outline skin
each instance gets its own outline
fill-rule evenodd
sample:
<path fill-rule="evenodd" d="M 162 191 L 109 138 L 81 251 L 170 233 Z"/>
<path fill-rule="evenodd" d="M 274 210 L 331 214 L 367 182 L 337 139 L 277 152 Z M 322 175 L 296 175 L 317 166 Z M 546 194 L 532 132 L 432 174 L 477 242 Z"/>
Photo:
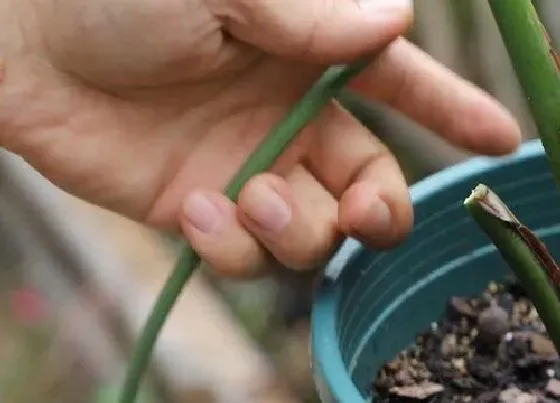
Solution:
<path fill-rule="evenodd" d="M 219 193 L 273 125 L 330 64 L 348 62 L 363 54 L 380 53 L 376 61 L 351 83 L 351 88 L 366 98 L 386 104 L 461 147 L 477 153 L 500 155 L 514 151 L 521 139 L 515 119 L 494 99 L 467 83 L 401 37 L 412 24 L 412 10 L 406 2 L 371 1 L 367 6 L 352 0 L 271 1 L 257 0 L 5 0 L 0 7 L 0 55 L 2 59 L 0 90 L 0 144 L 23 158 L 59 187 L 82 198 L 162 230 L 181 231 L 206 261 L 222 274 L 237 276 L 254 275 L 277 261 L 297 270 L 311 269 L 323 263 L 345 235 L 352 235 L 371 247 L 386 248 L 398 244 L 412 227 L 413 215 L 405 181 L 395 159 L 379 140 L 333 101 L 307 129 L 271 171 L 253 178 L 244 188 L 237 206 Z"/>

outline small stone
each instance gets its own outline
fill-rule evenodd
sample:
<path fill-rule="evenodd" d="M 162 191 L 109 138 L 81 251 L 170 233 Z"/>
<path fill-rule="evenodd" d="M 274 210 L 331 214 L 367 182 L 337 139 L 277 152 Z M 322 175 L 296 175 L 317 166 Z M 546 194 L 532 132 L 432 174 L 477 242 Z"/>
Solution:
<path fill-rule="evenodd" d="M 403 387 L 399 387 L 391 388 L 390 393 L 397 396 L 411 399 L 424 400 L 438 393 L 440 393 L 445 389 L 441 384 L 429 382 L 425 382 L 418 385 Z"/>
<path fill-rule="evenodd" d="M 527 316 L 529 314 L 531 306 L 529 302 L 524 299 L 518 301 L 517 305 L 519 314 L 523 316 Z"/>
<path fill-rule="evenodd" d="M 491 305 L 494 301 L 494 297 L 487 291 L 483 292 L 480 299 L 481 304 L 481 307 L 485 308 Z"/>
<path fill-rule="evenodd" d="M 480 314 L 478 319 L 479 331 L 479 335 L 482 340 L 489 342 L 496 342 L 500 340 L 504 334 L 508 332 L 510 328 L 507 312 L 501 307 L 494 303 L 487 308 Z"/>
<path fill-rule="evenodd" d="M 452 385 L 456 388 L 462 390 L 469 391 L 467 390 L 472 390 L 473 386 L 473 379 L 469 377 L 463 377 L 459 378 L 453 378 L 451 381 Z"/>
<path fill-rule="evenodd" d="M 537 332 L 540 333 L 546 333 L 547 331 L 546 327 L 543 322 L 540 321 L 540 319 L 534 323 L 534 327 Z"/>
<path fill-rule="evenodd" d="M 545 336 L 537 333 L 532 333 L 531 342 L 531 350 L 537 354 L 542 355 L 553 357 L 557 357 L 558 355 L 553 342 Z"/>
<path fill-rule="evenodd" d="M 461 358 L 455 358 L 457 359 L 452 359 L 451 364 L 452 362 L 452 367 L 458 371 L 462 374 L 466 373 L 466 369 L 465 360 Z"/>
<path fill-rule="evenodd" d="M 449 301 L 449 307 L 452 313 L 459 317 L 463 316 L 469 318 L 476 318 L 477 314 L 475 309 L 474 309 L 466 298 L 458 297 L 452 297 Z"/>
<path fill-rule="evenodd" d="M 408 375 L 413 379 L 417 379 L 417 377 L 418 371 L 412 366 L 408 368 Z"/>
<path fill-rule="evenodd" d="M 430 378 L 430 374 L 431 375 L 429 371 L 425 369 L 420 369 L 417 371 L 417 375 L 416 380 L 419 381 L 426 381 Z"/>
<path fill-rule="evenodd" d="M 550 379 L 547 384 L 546 388 L 546 392 L 550 397 L 559 398 L 560 398 L 560 380 L 554 379 Z"/>
<path fill-rule="evenodd" d="M 386 368 L 388 372 L 392 372 L 394 373 L 398 371 L 400 367 L 400 365 L 398 361 L 396 360 L 394 360 L 387 363 Z"/>
<path fill-rule="evenodd" d="M 414 382 L 408 371 L 404 370 L 399 370 L 395 375 L 394 377 L 397 385 L 400 386 L 408 386 L 414 384 Z"/>
<path fill-rule="evenodd" d="M 533 321 L 539 318 L 539 316 L 538 312 L 534 306 L 532 306 L 529 311 L 528 315 L 527 315 L 529 319 Z"/>
<path fill-rule="evenodd" d="M 457 345 L 457 339 L 455 335 L 453 334 L 448 334 L 446 335 L 445 335 L 442 341 L 440 349 L 441 354 L 445 357 L 449 357 L 453 355 L 455 352 Z"/>
<path fill-rule="evenodd" d="M 538 397 L 522 391 L 516 387 L 512 387 L 502 391 L 499 396 L 499 403 L 538 403 Z"/>
<path fill-rule="evenodd" d="M 515 332 L 514 336 L 521 340 L 526 340 L 529 342 L 530 350 L 534 353 L 546 357 L 558 357 L 558 353 L 555 348 L 554 343 L 546 336 L 535 332 L 529 331 L 518 331 L 520 332 Z"/>
<path fill-rule="evenodd" d="M 478 328 L 474 327 L 473 327 L 470 332 L 470 337 L 473 339 L 477 337 L 479 333 L 479 332 Z M 470 343 L 470 341 L 467 337 L 468 343 Z"/>

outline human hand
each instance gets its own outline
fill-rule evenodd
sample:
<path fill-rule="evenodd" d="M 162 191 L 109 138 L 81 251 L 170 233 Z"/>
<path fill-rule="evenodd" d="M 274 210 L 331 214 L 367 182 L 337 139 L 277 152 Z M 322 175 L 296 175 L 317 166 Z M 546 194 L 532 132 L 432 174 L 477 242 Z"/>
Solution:
<path fill-rule="evenodd" d="M 0 7 L 0 55 L 3 59 L 4 76 L 0 85 L 0 144 L 23 157 L 52 182 L 75 195 L 161 229 L 182 231 L 203 259 L 220 272 L 231 275 L 252 274 L 276 260 L 297 270 L 319 266 L 347 234 L 375 247 L 390 247 L 403 238 L 411 227 L 413 216 L 406 183 L 394 158 L 382 143 L 334 101 L 309 125 L 271 171 L 253 178 L 244 188 L 236 206 L 220 193 L 264 136 L 330 64 L 344 63 L 387 46 L 372 65 L 351 83 L 351 88 L 366 98 L 380 101 L 440 134 L 450 142 L 478 153 L 496 155 L 514 151 L 521 137 L 514 119 L 493 99 L 456 76 L 399 36 L 407 31 L 413 15 L 408 1 L 370 1 L 367 8 L 355 1 L 179 0 L 48 0 L 44 1 L 6 0 Z"/>

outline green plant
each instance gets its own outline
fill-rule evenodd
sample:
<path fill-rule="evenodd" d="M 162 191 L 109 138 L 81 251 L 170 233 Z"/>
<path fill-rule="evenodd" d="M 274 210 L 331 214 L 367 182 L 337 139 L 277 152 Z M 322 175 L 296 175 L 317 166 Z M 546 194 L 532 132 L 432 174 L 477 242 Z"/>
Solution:
<path fill-rule="evenodd" d="M 489 0 L 493 14 L 520 83 L 526 96 L 542 142 L 549 160 L 551 169 L 558 185 L 560 185 L 560 60 L 540 19 L 535 8 L 530 0 Z M 560 269 L 544 245 L 535 234 L 519 221 L 502 200 L 488 187 L 481 184 L 476 187 L 464 203 L 469 213 L 493 242 L 512 269 L 532 300 L 557 350 L 560 351 Z"/>

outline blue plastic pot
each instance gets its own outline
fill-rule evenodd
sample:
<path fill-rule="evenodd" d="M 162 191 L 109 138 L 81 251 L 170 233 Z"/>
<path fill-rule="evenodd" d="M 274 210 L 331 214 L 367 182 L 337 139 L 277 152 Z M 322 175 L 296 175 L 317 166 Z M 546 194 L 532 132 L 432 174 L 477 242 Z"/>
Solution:
<path fill-rule="evenodd" d="M 405 242 L 395 249 L 385 252 L 366 251 L 355 241 L 348 241 L 330 263 L 315 298 L 312 319 L 312 348 L 314 372 L 318 389 L 323 403 L 354 403 L 375 402 L 371 395 L 371 384 L 382 365 L 415 340 L 415 336 L 444 313 L 448 299 L 452 296 L 477 294 L 492 280 L 499 281 L 512 273 L 497 251 L 465 211 L 462 203 L 475 185 L 482 182 L 492 187 L 512 208 L 519 218 L 542 237 L 553 254 L 560 249 L 560 198 L 539 140 L 524 144 L 514 156 L 500 159 L 475 158 L 434 175 L 412 186 L 411 190 L 415 211 L 415 227 Z"/>

